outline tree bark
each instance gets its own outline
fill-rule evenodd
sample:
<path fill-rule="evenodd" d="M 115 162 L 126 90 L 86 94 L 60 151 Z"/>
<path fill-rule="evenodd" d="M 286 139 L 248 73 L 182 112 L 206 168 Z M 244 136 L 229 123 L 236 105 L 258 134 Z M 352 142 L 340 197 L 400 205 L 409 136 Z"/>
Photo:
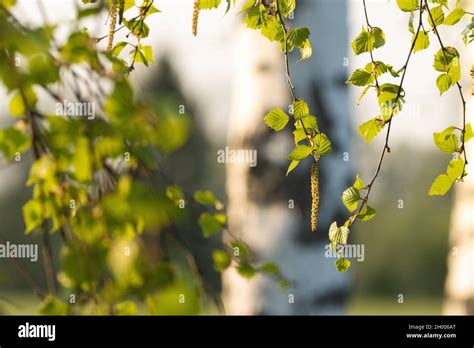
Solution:
<path fill-rule="evenodd" d="M 351 128 L 347 89 L 344 82 L 348 73 L 344 61 L 348 44 L 346 17 L 347 6 L 344 0 L 333 1 L 299 1 L 295 19 L 288 22 L 290 27 L 307 26 L 313 34 L 314 55 L 310 60 L 302 62 L 291 61 L 291 69 L 298 97 L 306 99 L 322 130 L 328 133 L 333 145 L 332 154 L 320 160 L 320 201 L 318 231 L 312 234 L 310 225 L 311 193 L 310 184 L 311 160 L 303 161 L 287 178 L 285 174 L 289 163 L 286 157 L 293 147 L 292 121 L 284 132 L 273 132 L 263 122 L 264 115 L 277 106 L 287 111 L 290 97 L 285 77 L 284 58 L 277 44 L 269 42 L 257 32 L 242 27 L 238 32 L 235 57 L 236 65 L 227 145 L 232 149 L 256 149 L 258 156 L 257 166 L 227 163 L 227 188 L 229 223 L 231 231 L 245 241 L 253 252 L 256 261 L 275 261 L 293 285 L 283 292 L 270 278 L 260 275 L 250 280 L 243 279 L 233 268 L 223 273 L 223 299 L 227 314 L 332 314 L 343 313 L 351 274 L 339 274 L 334 267 L 334 259 L 325 257 L 329 224 L 335 220 L 341 221 L 348 214 L 339 199 L 340 194 L 353 180 L 352 166 L 347 156 L 352 160 Z M 327 27 L 331 27 L 331 35 L 323 33 Z"/>

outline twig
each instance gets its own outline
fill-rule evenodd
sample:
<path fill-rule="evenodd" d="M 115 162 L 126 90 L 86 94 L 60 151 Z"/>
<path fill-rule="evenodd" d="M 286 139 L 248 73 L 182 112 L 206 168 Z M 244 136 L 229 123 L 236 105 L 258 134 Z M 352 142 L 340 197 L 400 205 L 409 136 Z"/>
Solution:
<path fill-rule="evenodd" d="M 367 186 L 367 191 L 357 212 L 350 218 L 348 227 L 350 227 L 355 221 L 357 217 L 361 212 L 364 207 L 367 206 L 370 194 L 373 186 L 380 172 L 384 158 L 386 153 L 390 153 L 389 140 L 390 138 L 392 121 L 394 116 L 395 110 L 397 108 L 406 74 L 409 62 L 412 55 L 417 38 L 422 27 L 422 16 L 423 10 L 422 8 L 423 0 L 420 0 L 420 9 L 419 22 L 418 27 L 405 63 L 402 69 L 403 72 L 397 94 L 392 105 L 390 116 L 387 122 L 388 125 L 385 139 L 385 143 L 380 157 L 378 163 L 376 170 L 370 182 Z M 365 0 L 363 2 L 365 9 L 366 7 Z"/>
<path fill-rule="evenodd" d="M 464 156 L 464 165 L 462 177 L 464 177 L 465 168 L 468 163 L 465 144 L 465 139 L 464 141 L 466 130 L 466 102 L 462 92 L 462 87 L 459 82 L 455 82 L 462 102 L 463 116 L 462 139 L 462 147 L 461 149 Z M 424 0 L 427 11 L 433 25 L 433 30 L 438 40 L 440 45 L 446 62 L 447 62 L 446 50 L 439 33 L 437 27 L 433 18 L 427 1 Z"/>

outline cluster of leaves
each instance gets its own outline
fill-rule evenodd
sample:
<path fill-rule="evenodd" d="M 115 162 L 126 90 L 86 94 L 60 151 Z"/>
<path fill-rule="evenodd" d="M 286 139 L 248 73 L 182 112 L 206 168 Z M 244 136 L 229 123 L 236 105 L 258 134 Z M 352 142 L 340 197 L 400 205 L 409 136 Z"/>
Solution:
<path fill-rule="evenodd" d="M 459 83 L 461 73 L 459 52 L 454 47 L 444 47 L 438 34 L 438 26 L 443 25 L 451 26 L 459 22 L 466 13 L 458 0 L 453 10 L 449 9 L 448 0 L 397 0 L 397 4 L 402 11 L 410 13 L 408 28 L 413 35 L 410 51 L 406 63 L 399 70 L 395 70 L 391 65 L 374 59 L 373 51 L 385 45 L 385 36 L 381 28 L 370 25 L 365 2 L 364 7 L 366 19 L 366 25 L 362 27 L 361 33 L 353 40 L 352 45 L 354 55 L 369 53 L 370 57 L 370 62 L 362 68 L 356 69 L 350 76 L 347 83 L 364 88 L 359 100 L 363 98 L 370 89 L 375 90 L 381 114 L 359 125 L 358 131 L 368 144 L 388 125 L 385 144 L 374 176 L 368 185 L 364 185 L 361 179 L 357 176 L 355 183 L 344 191 L 341 199 L 351 215 L 340 228 L 335 221 L 330 227 L 329 238 L 333 251 L 338 248 L 340 256 L 336 262 L 336 268 L 343 272 L 350 266 L 350 262 L 343 257 L 344 246 L 348 243 L 349 228 L 357 218 L 363 221 L 368 221 L 375 217 L 377 211 L 368 205 L 368 199 L 372 186 L 378 175 L 385 154 L 390 151 L 388 144 L 390 132 L 390 126 L 394 116 L 400 112 L 405 102 L 404 97 L 405 93 L 402 86 L 408 63 L 412 54 L 428 48 L 430 44 L 430 34 L 437 36 L 442 48 L 435 54 L 433 67 L 442 74 L 437 77 L 436 84 L 441 95 L 451 87 L 457 85 L 463 102 L 464 114 L 463 128 L 449 127 L 442 132 L 434 134 L 435 143 L 442 151 L 457 156 L 450 163 L 446 173 L 437 177 L 429 192 L 430 195 L 444 195 L 456 181 L 460 181 L 466 175 L 465 170 L 467 159 L 465 152 L 465 142 L 472 138 L 472 129 L 470 124 L 465 124 L 465 104 Z M 386 83 L 381 83 L 382 75 L 387 73 L 396 79 L 402 74 L 400 84 Z M 417 31 L 414 26 L 415 14 L 418 10 L 419 20 Z M 430 28 L 425 30 L 424 19 L 429 23 Z M 437 5 L 430 10 L 428 2 Z M 461 132 L 459 136 L 453 133 L 457 130 Z M 450 11 L 446 16 L 444 10 Z M 365 189 L 365 195 L 360 194 Z M 464 159 L 460 156 L 464 153 Z"/>
<path fill-rule="evenodd" d="M 309 40 L 310 32 L 308 28 L 302 27 L 289 29 L 287 33 L 285 29 L 282 25 L 283 18 L 288 18 L 295 11 L 296 5 L 296 0 L 248 0 L 241 9 L 241 13 L 245 13 L 244 21 L 250 29 L 261 30 L 261 34 L 270 40 L 278 42 L 283 52 L 290 52 L 297 48 L 300 50 L 302 60 L 310 58 L 312 53 L 312 48 Z"/>
<path fill-rule="evenodd" d="M 26 27 L 10 12 L 16 1 L 0 0 L 0 80 L 11 96 L 10 109 L 14 125 L 0 130 L 0 153 L 6 161 L 21 159 L 27 151 L 34 156 L 27 183 L 33 190 L 33 196 L 23 207 L 25 232 L 47 236 L 58 232 L 62 239 L 61 265 L 57 276 L 49 261 L 45 263 L 49 291 L 40 310 L 41 314 L 137 314 L 140 308 L 146 308 L 150 314 L 195 314 L 201 310 L 209 294 L 200 274 L 195 269 L 191 252 L 182 244 L 171 226 L 189 215 L 185 198 L 204 209 L 198 222 L 206 239 L 228 229 L 223 204 L 210 191 L 199 191 L 191 196 L 175 185 L 156 180 L 161 169 L 157 164 L 160 158 L 171 154 L 185 144 L 189 135 L 190 121 L 186 115 L 157 115 L 153 107 L 138 98 L 127 78 L 135 63 L 149 64 L 154 61 L 151 46 L 144 46 L 139 42 L 150 34 L 145 21 L 149 15 L 159 12 L 150 0 L 125 1 L 123 26 L 137 41 L 136 45 L 129 42 L 118 42 L 111 52 L 99 48 L 100 39 L 91 37 L 86 30 L 77 30 L 78 23 L 85 17 L 101 14 L 108 7 L 94 1 L 83 1 L 84 5 L 77 7 L 77 22 L 64 42 L 55 42 L 56 26 Z M 254 264 L 249 248 L 241 241 L 235 238 L 213 252 L 214 268 L 221 272 L 233 263 L 242 276 L 250 278 L 259 272 L 271 275 L 285 288 L 288 284 L 275 263 Z M 74 103 L 97 105 L 97 115 L 92 119 L 52 114 L 38 99 L 57 104 L 66 100 L 59 85 L 68 85 Z M 119 56 L 126 45 L 132 46 L 133 62 L 129 66 Z M 145 236 L 156 236 L 158 252 L 148 252 Z M 138 10 L 138 15 L 127 19 L 133 9 Z M 202 6 L 212 7 L 211 1 L 202 1 Z M 49 238 L 44 238 L 45 247 L 50 249 Z M 61 285 L 60 292 L 56 291 L 57 281 Z M 72 81 L 59 77 L 72 76 Z M 80 85 L 88 87 L 85 94 Z"/>

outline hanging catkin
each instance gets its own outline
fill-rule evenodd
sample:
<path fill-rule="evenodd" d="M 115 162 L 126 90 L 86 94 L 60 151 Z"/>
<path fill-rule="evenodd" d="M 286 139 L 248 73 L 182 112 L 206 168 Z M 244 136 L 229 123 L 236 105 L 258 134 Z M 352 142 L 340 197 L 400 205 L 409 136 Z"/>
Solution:
<path fill-rule="evenodd" d="M 108 41 L 107 50 L 112 50 L 115 31 L 117 18 L 118 8 L 117 4 L 119 0 L 110 0 L 109 13 L 109 26 Z"/>
<path fill-rule="evenodd" d="M 317 162 L 313 161 L 311 172 L 311 193 L 312 197 L 311 220 L 311 228 L 312 232 L 316 232 L 318 219 L 319 197 L 319 184 L 318 171 Z"/>
<path fill-rule="evenodd" d="M 197 36 L 198 22 L 199 13 L 200 9 L 200 0 L 194 0 L 194 6 L 192 24 L 192 32 L 194 36 Z"/>

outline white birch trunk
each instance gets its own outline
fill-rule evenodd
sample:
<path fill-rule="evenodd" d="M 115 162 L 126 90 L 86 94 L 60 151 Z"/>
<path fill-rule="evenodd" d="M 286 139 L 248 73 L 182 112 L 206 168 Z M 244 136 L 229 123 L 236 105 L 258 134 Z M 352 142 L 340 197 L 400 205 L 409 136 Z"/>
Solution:
<path fill-rule="evenodd" d="M 286 178 L 285 174 L 288 164 L 286 157 L 293 146 L 291 130 L 277 133 L 269 130 L 263 122 L 264 115 L 276 106 L 286 110 L 290 100 L 285 78 L 283 55 L 275 43 L 270 43 L 257 32 L 244 28 L 240 28 L 236 41 L 236 68 L 234 76 L 234 89 L 228 135 L 228 146 L 232 149 L 256 149 L 258 154 L 257 168 L 251 168 L 247 165 L 227 164 L 228 211 L 231 230 L 248 244 L 258 261 L 274 261 L 278 263 L 282 271 L 295 285 L 289 289 L 282 292 L 268 277 L 258 276 L 249 281 L 244 279 L 232 268 L 223 274 L 223 298 L 227 314 L 342 314 L 351 274 L 339 274 L 334 267 L 334 259 L 324 257 L 329 223 L 334 220 L 342 220 L 347 214 L 338 199 L 340 194 L 353 178 L 351 165 L 343 160 L 345 151 L 351 156 L 351 132 L 347 90 L 344 85 L 347 69 L 343 64 L 348 46 L 345 1 L 333 1 L 299 1 L 295 19 L 289 26 L 308 26 L 313 34 L 314 54 L 312 60 L 291 64 L 298 97 L 308 100 L 312 113 L 317 116 L 320 127 L 329 135 L 333 142 L 333 151 L 331 156 L 323 158 L 320 163 L 320 188 L 321 200 L 319 226 L 316 234 L 311 234 L 309 213 L 310 209 L 310 162 L 301 165 Z"/>

